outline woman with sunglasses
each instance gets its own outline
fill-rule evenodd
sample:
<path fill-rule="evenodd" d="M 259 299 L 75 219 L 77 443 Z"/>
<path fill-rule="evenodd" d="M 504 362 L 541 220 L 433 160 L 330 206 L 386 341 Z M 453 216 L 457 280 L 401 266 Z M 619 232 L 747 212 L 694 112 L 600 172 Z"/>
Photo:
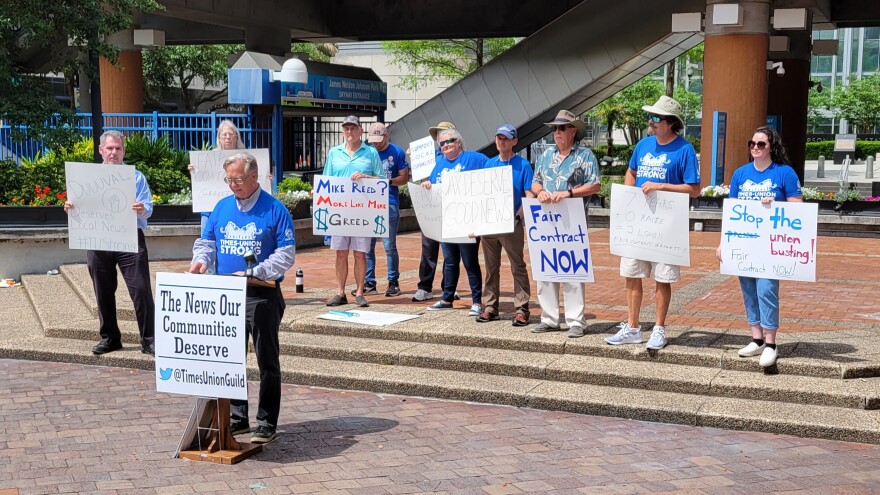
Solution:
<path fill-rule="evenodd" d="M 774 201 L 803 202 L 799 178 L 790 166 L 786 151 L 779 135 L 772 127 L 761 127 L 756 130 L 748 145 L 753 161 L 737 169 L 732 176 L 730 187 L 730 197 L 738 199 L 757 200 L 768 207 Z M 739 276 L 746 312 L 746 316 L 751 329 L 752 342 L 737 352 L 740 357 L 760 356 L 759 363 L 763 368 L 774 365 L 777 359 L 776 336 L 779 324 L 779 280 Z M 721 261 L 721 250 L 720 245 L 716 251 L 716 255 Z"/>

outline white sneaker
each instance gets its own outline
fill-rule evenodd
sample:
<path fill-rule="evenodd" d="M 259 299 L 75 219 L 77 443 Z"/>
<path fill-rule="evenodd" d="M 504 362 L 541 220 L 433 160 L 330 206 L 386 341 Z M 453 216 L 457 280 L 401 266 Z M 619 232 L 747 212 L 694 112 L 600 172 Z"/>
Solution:
<path fill-rule="evenodd" d="M 646 348 L 652 350 L 659 350 L 664 348 L 667 344 L 667 340 L 665 336 L 665 327 L 661 326 L 655 326 L 649 339 L 646 345 Z"/>
<path fill-rule="evenodd" d="M 412 302 L 418 302 L 425 301 L 433 299 L 433 293 L 420 289 L 418 289 L 412 298 Z"/>
<path fill-rule="evenodd" d="M 473 304 L 470 309 L 468 313 L 469 318 L 470 317 L 475 317 L 479 316 L 482 312 L 482 307 L 478 304 Z"/>
<path fill-rule="evenodd" d="M 769 367 L 775 364 L 777 357 L 777 350 L 769 347 L 765 347 L 763 351 L 759 360 L 760 367 Z"/>
<path fill-rule="evenodd" d="M 753 341 L 738 351 L 738 355 L 741 357 L 751 357 L 756 356 L 762 353 L 765 348 L 765 345 L 760 345 L 760 346 Z"/>
<path fill-rule="evenodd" d="M 637 344 L 642 342 L 640 326 L 634 329 L 628 326 L 628 322 L 622 322 L 619 326 L 619 330 L 615 335 L 604 338 L 607 343 L 612 345 L 631 344 Z"/>

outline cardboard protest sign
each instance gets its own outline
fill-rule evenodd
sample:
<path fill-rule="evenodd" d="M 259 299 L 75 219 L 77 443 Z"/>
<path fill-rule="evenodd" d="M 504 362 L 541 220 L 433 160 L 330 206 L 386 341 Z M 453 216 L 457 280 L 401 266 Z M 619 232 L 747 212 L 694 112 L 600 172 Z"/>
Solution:
<path fill-rule="evenodd" d="M 485 235 L 508 233 L 513 231 L 515 216 L 513 208 L 513 197 L 512 168 L 507 166 L 463 172 L 448 173 L 444 175 L 442 184 L 436 184 L 432 187 L 442 187 L 442 236 L 447 237 L 465 237 L 470 234 Z"/>
<path fill-rule="evenodd" d="M 442 191 L 440 187 L 434 187 L 428 189 L 416 184 L 409 184 L 408 189 L 421 231 L 428 238 L 439 242 L 462 243 L 475 243 L 477 239 L 466 237 L 461 237 L 443 238 L 442 233 L 441 219 L 442 213 Z"/>
<path fill-rule="evenodd" d="M 246 277 L 161 273 L 156 273 L 155 366 L 157 391 L 189 395 L 247 400 L 246 341 Z"/>
<path fill-rule="evenodd" d="M 138 249 L 137 213 L 131 207 L 136 202 L 135 167 L 130 165 L 119 165 L 65 162 L 67 198 L 75 207 L 68 212 L 69 249 L 95 250 L 136 253 Z"/>
<path fill-rule="evenodd" d="M 430 136 L 425 137 L 410 143 L 410 166 L 411 176 L 413 181 L 420 181 L 430 176 L 436 164 L 436 152 L 434 139 Z"/>
<path fill-rule="evenodd" d="M 526 235 L 533 279 L 541 281 L 558 282 L 594 282 L 594 277 L 583 199 L 579 198 L 565 199 L 555 204 L 541 203 L 536 199 L 526 197 L 523 201 L 523 215 L 525 219 Z"/>
<path fill-rule="evenodd" d="M 612 184 L 610 220 L 610 254 L 636 259 L 680 266 L 690 266 L 689 231 L 689 198 L 687 194 L 662 191 L 655 191 L 646 195 L 640 188 L 618 184 Z"/>
<path fill-rule="evenodd" d="M 725 274 L 769 279 L 807 281 L 814 282 L 816 278 L 816 270 L 818 205 L 814 203 L 774 202 L 764 205 L 758 201 L 728 199 L 724 201 L 722 224 L 721 249 L 722 256 L 721 273 Z"/>
<path fill-rule="evenodd" d="M 315 176 L 313 194 L 313 234 L 322 236 L 331 235 L 367 237 L 388 237 L 388 199 L 389 180 L 383 179 L 361 179 L 354 181 L 347 177 L 322 176 Z"/>
<path fill-rule="evenodd" d="M 191 173 L 192 185 L 193 212 L 211 212 L 218 201 L 232 193 L 228 185 L 224 182 L 225 174 L 223 163 L 228 156 L 245 152 L 255 157 L 258 167 L 258 180 L 262 189 L 270 193 L 272 192 L 272 182 L 269 178 L 271 163 L 268 149 L 237 149 L 233 150 L 222 150 L 190 151 L 190 161 L 195 170 Z"/>

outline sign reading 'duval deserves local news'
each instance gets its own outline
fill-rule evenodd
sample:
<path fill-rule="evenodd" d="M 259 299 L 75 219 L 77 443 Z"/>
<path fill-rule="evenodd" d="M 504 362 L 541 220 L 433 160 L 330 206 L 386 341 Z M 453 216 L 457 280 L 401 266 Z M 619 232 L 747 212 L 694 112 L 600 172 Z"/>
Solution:
<path fill-rule="evenodd" d="M 775 202 L 765 205 L 752 200 L 725 199 L 722 220 L 721 253 L 721 273 L 725 274 L 768 279 L 810 281 L 816 281 L 816 252 L 818 205 L 813 203 Z"/>
<path fill-rule="evenodd" d="M 425 137 L 410 143 L 410 165 L 412 180 L 416 182 L 429 177 L 436 164 L 435 140 L 430 136 Z"/>
<path fill-rule="evenodd" d="M 476 242 L 476 239 L 467 237 L 447 238 L 442 237 L 442 224 L 441 220 L 442 212 L 442 191 L 440 187 L 425 188 L 417 184 L 409 184 L 408 190 L 417 218 L 420 229 L 424 235 L 430 239 L 440 242 L 458 243 L 459 244 L 468 243 L 472 244 Z"/>
<path fill-rule="evenodd" d="M 155 358 L 157 391 L 197 396 L 247 400 L 246 357 L 246 277 L 161 273 L 156 273 L 156 299 Z"/>
<path fill-rule="evenodd" d="M 537 199 L 525 198 L 523 202 L 523 212 L 527 234 L 528 246 L 533 278 L 540 281 L 577 283 L 594 281 L 593 271 L 583 199 L 577 198 L 565 199 L 556 204 L 540 203 Z"/>
<path fill-rule="evenodd" d="M 255 157 L 258 168 L 258 180 L 261 188 L 265 191 L 272 193 L 272 184 L 269 179 L 270 165 L 269 149 L 237 149 L 233 150 L 190 151 L 190 161 L 195 170 L 191 173 L 193 208 L 193 212 L 211 212 L 218 201 L 232 193 L 229 187 L 224 181 L 226 175 L 222 165 L 228 156 L 245 152 Z"/>
<path fill-rule="evenodd" d="M 509 233 L 513 231 L 514 225 L 512 170 L 511 166 L 506 166 L 463 172 L 444 173 L 443 183 L 432 187 L 442 187 L 442 236 L 447 237 L 465 237 L 470 234 L 485 235 Z"/>
<path fill-rule="evenodd" d="M 69 249 L 95 250 L 136 253 L 138 249 L 137 215 L 131 206 L 136 202 L 135 175 L 135 167 L 130 165 L 118 165 L 65 162 L 67 197 L 75 206 L 68 213 Z"/>
<path fill-rule="evenodd" d="M 640 188 L 618 184 L 612 184 L 610 220 L 610 254 L 636 259 L 680 266 L 690 266 L 689 245 L 689 198 L 687 194 L 662 191 L 654 191 L 646 195 Z"/>
<path fill-rule="evenodd" d="M 361 179 L 354 181 L 346 177 L 316 176 L 314 180 L 313 197 L 313 234 L 323 236 L 330 235 L 366 237 L 388 237 L 388 197 L 389 181 L 384 179 Z"/>

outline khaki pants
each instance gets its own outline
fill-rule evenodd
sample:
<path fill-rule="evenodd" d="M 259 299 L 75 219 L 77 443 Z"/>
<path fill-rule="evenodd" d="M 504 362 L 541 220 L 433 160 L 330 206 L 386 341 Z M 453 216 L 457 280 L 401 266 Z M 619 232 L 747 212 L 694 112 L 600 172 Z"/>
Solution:
<path fill-rule="evenodd" d="M 481 240 L 486 267 L 486 272 L 483 291 L 484 312 L 498 314 L 499 310 L 501 254 L 502 247 L 510 263 L 514 286 L 514 303 L 515 311 L 524 313 L 527 318 L 529 316 L 530 282 L 526 265 L 523 255 L 525 241 L 524 236 L 523 222 L 520 220 L 515 223 L 514 231 L 506 234 L 487 236 L 482 236 Z"/>

